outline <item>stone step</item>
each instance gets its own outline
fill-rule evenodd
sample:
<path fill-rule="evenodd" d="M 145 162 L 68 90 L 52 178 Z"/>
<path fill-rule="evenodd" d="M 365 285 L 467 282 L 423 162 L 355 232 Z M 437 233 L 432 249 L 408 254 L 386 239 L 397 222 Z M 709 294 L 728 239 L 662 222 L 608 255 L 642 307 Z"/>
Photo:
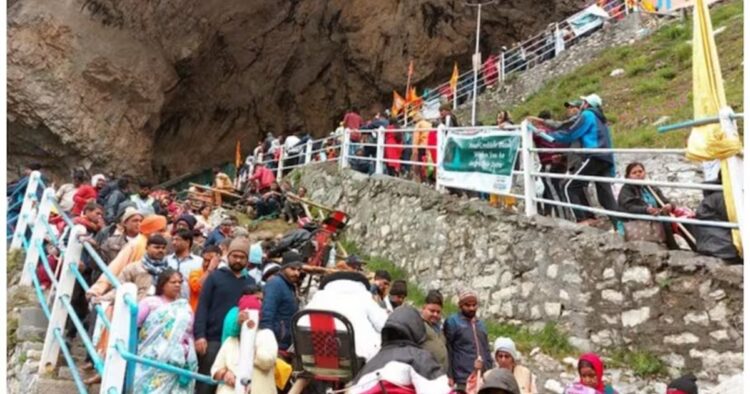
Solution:
<path fill-rule="evenodd" d="M 77 387 L 72 380 L 68 380 L 54 379 L 40 376 L 35 387 L 30 394 L 68 394 L 77 393 L 78 391 Z"/>

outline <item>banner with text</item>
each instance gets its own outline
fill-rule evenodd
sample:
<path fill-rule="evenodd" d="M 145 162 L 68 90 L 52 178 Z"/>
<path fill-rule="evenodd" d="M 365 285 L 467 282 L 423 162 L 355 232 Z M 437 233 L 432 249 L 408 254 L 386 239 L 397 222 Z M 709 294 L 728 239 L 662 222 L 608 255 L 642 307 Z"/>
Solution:
<path fill-rule="evenodd" d="M 512 172 L 515 166 L 518 151 L 520 144 L 520 135 L 498 130 L 471 134 L 449 131 L 442 142 L 439 169 L 437 176 L 439 184 L 442 186 L 466 189 L 482 192 L 500 194 L 509 193 L 512 186 Z"/>

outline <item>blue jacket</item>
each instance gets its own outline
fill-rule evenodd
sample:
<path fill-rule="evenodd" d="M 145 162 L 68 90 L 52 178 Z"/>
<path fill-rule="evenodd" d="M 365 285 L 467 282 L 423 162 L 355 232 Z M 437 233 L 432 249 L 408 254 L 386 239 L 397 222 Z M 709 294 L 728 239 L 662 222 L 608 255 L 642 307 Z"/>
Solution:
<path fill-rule="evenodd" d="M 260 329 L 271 329 L 274 333 L 280 350 L 285 350 L 289 348 L 292 342 L 291 337 L 291 318 L 298 310 L 298 305 L 295 293 L 295 286 L 286 279 L 283 275 L 279 274 L 271 278 L 266 284 L 263 289 L 264 295 L 259 326 Z"/>
<path fill-rule="evenodd" d="M 482 321 L 474 319 L 477 342 L 475 345 L 475 338 L 472 326 L 472 322 L 460 313 L 455 313 L 446 320 L 443 327 L 448 353 L 449 366 L 447 375 L 454 380 L 456 384 L 464 384 L 473 371 L 474 363 L 478 354 L 482 357 L 483 363 L 483 372 L 492 368 L 493 362 L 493 358 L 490 350 L 488 336 L 486 328 Z"/>
<path fill-rule="evenodd" d="M 238 277 L 227 267 L 223 267 L 210 274 L 202 286 L 195 316 L 194 335 L 195 339 L 204 338 L 210 341 L 221 341 L 223 326 L 225 316 L 231 308 L 237 306 L 239 300 L 245 287 L 256 283 L 254 279 L 249 276 L 244 272 Z"/>
<path fill-rule="evenodd" d="M 610 130 L 606 124 L 606 119 L 600 109 L 593 107 L 589 107 L 582 111 L 574 123 L 570 125 L 565 129 L 561 129 L 549 134 L 555 139 L 555 142 L 564 143 L 571 143 L 576 141 L 580 141 L 582 148 L 592 148 L 611 149 L 612 147 Z M 614 157 L 612 153 L 593 153 L 582 155 L 586 158 L 596 158 L 614 164 Z"/>
<path fill-rule="evenodd" d="M 214 245 L 219 246 L 221 243 L 225 238 L 224 234 L 222 233 L 221 232 L 219 227 L 217 227 L 210 233 L 209 234 L 204 244 L 204 247 L 206 247 Z"/>

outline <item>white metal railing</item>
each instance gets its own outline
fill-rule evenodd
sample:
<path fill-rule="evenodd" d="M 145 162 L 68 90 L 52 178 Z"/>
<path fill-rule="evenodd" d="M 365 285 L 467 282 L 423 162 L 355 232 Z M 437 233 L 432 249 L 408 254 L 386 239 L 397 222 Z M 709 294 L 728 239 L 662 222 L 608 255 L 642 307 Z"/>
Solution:
<path fill-rule="evenodd" d="M 514 188 L 522 193 L 507 193 L 502 195 L 516 197 L 524 202 L 524 211 L 527 216 L 537 215 L 537 203 L 590 212 L 616 218 L 677 223 L 737 229 L 740 223 L 734 223 L 671 217 L 634 214 L 594 207 L 572 204 L 568 202 L 547 199 L 537 195 L 536 183 L 538 179 L 576 180 L 614 184 L 664 187 L 665 188 L 711 191 L 723 190 L 721 185 L 657 180 L 641 180 L 613 177 L 591 176 L 549 173 L 538 170 L 536 153 L 564 153 L 630 155 L 634 154 L 681 155 L 685 154 L 685 149 L 655 149 L 637 148 L 633 149 L 535 148 L 532 137 L 534 130 L 526 120 L 520 125 L 503 128 L 509 135 L 521 136 L 521 146 L 519 150 L 520 163 L 517 170 L 512 171 L 512 176 L 520 181 Z M 347 168 L 357 161 L 371 164 L 366 173 L 378 175 L 386 175 L 407 176 L 414 173 L 416 168 L 432 167 L 436 173 L 440 170 L 443 141 L 448 132 L 480 133 L 499 129 L 493 126 L 444 128 L 442 125 L 436 128 L 418 130 L 412 127 L 367 130 L 375 135 L 372 141 L 351 142 L 352 131 L 346 128 L 339 143 L 340 153 L 337 158 L 340 168 Z M 415 132 L 436 133 L 429 144 L 419 144 L 414 141 Z M 282 174 L 288 170 L 305 166 L 314 162 L 309 160 L 289 166 L 284 165 L 283 160 L 279 160 L 278 173 Z M 444 188 L 437 174 L 433 179 L 418 173 L 417 177 L 422 182 L 433 184 L 439 190 Z M 431 161 L 413 160 L 419 150 L 434 153 Z M 374 148 L 374 154 L 358 156 L 353 153 L 353 148 Z M 389 133 L 402 136 L 401 143 L 386 143 L 386 136 Z M 400 158 L 386 157 L 385 151 L 389 148 L 401 149 Z M 403 166 L 397 171 L 391 170 L 397 166 Z M 467 187 L 466 190 L 482 192 Z M 739 118 L 742 114 L 730 114 Z"/>
<path fill-rule="evenodd" d="M 556 57 L 563 51 L 590 36 L 591 32 L 586 32 L 583 37 L 565 33 L 570 27 L 567 20 L 575 16 L 574 15 L 561 22 L 555 23 L 553 29 L 548 28 L 541 32 L 519 43 L 510 49 L 493 55 L 497 59 L 494 65 L 496 75 L 485 75 L 483 62 L 477 77 L 477 94 L 487 88 L 496 84 L 501 84 L 512 74 L 528 70 Z M 455 109 L 460 101 L 472 98 L 474 89 L 473 84 L 473 68 L 459 75 L 455 93 L 451 91 L 448 96 Z M 625 0 L 612 0 L 602 7 L 610 15 L 609 22 L 615 22 L 631 12 Z M 422 97 L 423 103 L 439 101 L 446 98 L 443 93 L 450 85 L 450 81 L 446 81 L 432 88 Z M 408 111 L 404 110 L 399 117 L 400 124 L 409 125 L 413 123 Z"/>

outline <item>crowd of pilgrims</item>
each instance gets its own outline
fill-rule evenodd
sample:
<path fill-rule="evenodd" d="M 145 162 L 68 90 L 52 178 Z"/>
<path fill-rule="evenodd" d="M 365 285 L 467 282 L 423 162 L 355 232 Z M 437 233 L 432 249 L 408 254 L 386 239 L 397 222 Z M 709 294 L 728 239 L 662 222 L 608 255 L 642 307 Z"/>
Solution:
<path fill-rule="evenodd" d="M 491 341 L 484 321 L 478 318 L 480 299 L 472 288 L 457 293 L 458 312 L 444 317 L 445 296 L 437 289 L 429 291 L 423 300 L 407 301 L 408 289 L 405 280 L 393 280 L 388 270 L 367 271 L 367 263 L 355 255 L 335 262 L 335 268 L 319 280 L 318 288 L 308 300 L 300 297 L 307 256 L 300 252 L 309 239 L 299 234 L 312 226 L 299 202 L 279 191 L 277 203 L 285 220 L 299 222 L 299 228 L 283 235 L 271 236 L 247 231 L 229 211 L 213 212 L 213 205 L 177 200 L 174 193 L 153 189 L 149 183 L 139 182 L 134 189 L 130 177 L 110 179 L 98 173 L 89 180 L 80 172 L 75 172 L 73 182 L 56 188 L 60 208 L 87 231 L 81 240 L 91 245 L 120 283 L 131 282 L 137 287 L 138 355 L 212 377 L 219 385 L 207 384 L 143 364 L 137 364 L 133 391 L 140 393 L 233 393 L 239 374 L 241 325 L 257 330 L 251 376 L 247 389 L 249 393 L 324 392 L 326 385 L 294 372 L 291 319 L 298 311 L 308 309 L 338 312 L 352 324 L 359 371 L 346 389 L 351 393 L 539 393 L 535 373 L 522 364 L 522 357 L 512 338 L 500 337 Z M 111 318 L 115 290 L 92 256 L 85 252 L 77 266 L 89 286 L 87 292 L 77 283 L 72 297 L 76 315 L 83 321 L 101 356 L 105 355 L 108 331 L 95 325 L 97 305 Z M 604 361 L 595 353 L 585 353 L 577 363 L 579 379 L 567 385 L 566 394 L 608 394 L 616 391 L 605 382 Z M 686 375 L 670 383 L 668 394 L 697 394 L 694 375 Z M 49 240 L 45 240 L 46 257 L 53 272 L 58 272 L 60 250 Z M 53 282 L 41 263 L 36 272 L 41 285 L 47 290 Z M 66 224 L 54 210 L 49 222 L 62 233 Z M 101 381 L 90 363 L 82 368 L 92 373 L 88 385 Z M 65 336 L 71 342 L 78 333 L 70 323 Z M 304 195 L 304 189 L 285 184 L 289 192 Z M 258 310 L 258 323 L 249 318 L 249 310 Z"/>

